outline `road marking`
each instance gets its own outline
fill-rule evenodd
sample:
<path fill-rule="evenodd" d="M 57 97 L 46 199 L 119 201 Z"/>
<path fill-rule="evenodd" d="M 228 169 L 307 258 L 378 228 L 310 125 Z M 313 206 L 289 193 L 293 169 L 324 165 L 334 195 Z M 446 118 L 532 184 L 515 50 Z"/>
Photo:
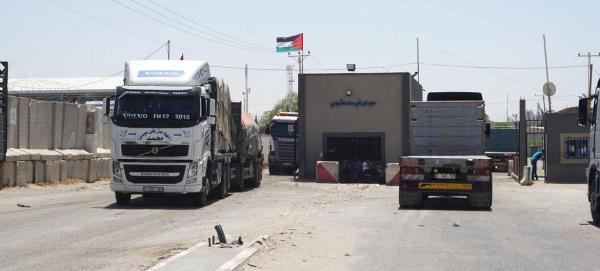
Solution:
<path fill-rule="evenodd" d="M 191 247 L 172 256 L 160 262 L 146 270 L 147 271 L 154 271 L 158 270 L 166 265 L 171 262 L 188 254 L 199 247 L 209 245 L 205 242 L 200 242 Z"/>

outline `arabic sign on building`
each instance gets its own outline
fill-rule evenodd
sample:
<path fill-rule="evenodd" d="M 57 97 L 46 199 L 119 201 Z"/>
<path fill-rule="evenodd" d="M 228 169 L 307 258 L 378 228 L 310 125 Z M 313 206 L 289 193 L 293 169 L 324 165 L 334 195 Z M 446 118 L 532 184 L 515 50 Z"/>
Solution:
<path fill-rule="evenodd" d="M 374 101 L 358 99 L 359 100 L 346 100 L 342 98 L 335 100 L 330 103 L 330 108 L 351 107 L 374 107 L 377 103 Z"/>

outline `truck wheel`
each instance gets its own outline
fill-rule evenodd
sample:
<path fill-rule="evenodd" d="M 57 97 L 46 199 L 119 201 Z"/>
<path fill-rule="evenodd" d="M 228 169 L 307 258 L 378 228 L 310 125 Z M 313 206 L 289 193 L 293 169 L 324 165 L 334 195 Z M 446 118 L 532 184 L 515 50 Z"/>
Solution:
<path fill-rule="evenodd" d="M 230 169 L 227 165 L 223 164 L 222 169 L 221 182 L 218 186 L 216 192 L 216 196 L 220 199 L 222 199 L 226 197 L 228 193 L 229 181 L 229 177 L 226 171 Z"/>
<path fill-rule="evenodd" d="M 468 200 L 468 206 L 472 208 L 485 209 L 490 209 L 492 205 L 492 195 L 491 193 L 487 196 L 483 196 L 485 197 L 478 196 L 477 199 L 472 199 L 470 194 L 469 196 L 467 200 Z"/>
<path fill-rule="evenodd" d="M 202 207 L 206 206 L 207 202 L 207 192 L 203 190 L 203 191 L 196 193 L 191 193 L 189 194 L 191 197 L 195 206 Z"/>
<path fill-rule="evenodd" d="M 121 206 L 125 206 L 129 204 L 131 199 L 131 194 L 127 193 L 117 192 L 115 192 L 115 196 L 117 205 Z"/>

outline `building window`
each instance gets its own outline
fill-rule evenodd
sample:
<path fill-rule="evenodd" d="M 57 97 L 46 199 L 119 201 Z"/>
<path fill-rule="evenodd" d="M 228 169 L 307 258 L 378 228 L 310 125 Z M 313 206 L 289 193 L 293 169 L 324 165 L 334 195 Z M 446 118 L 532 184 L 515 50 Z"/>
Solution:
<path fill-rule="evenodd" d="M 565 143 L 565 149 L 564 158 L 569 159 L 587 159 L 589 156 L 588 149 L 588 145 L 589 137 L 566 137 L 564 141 Z"/>

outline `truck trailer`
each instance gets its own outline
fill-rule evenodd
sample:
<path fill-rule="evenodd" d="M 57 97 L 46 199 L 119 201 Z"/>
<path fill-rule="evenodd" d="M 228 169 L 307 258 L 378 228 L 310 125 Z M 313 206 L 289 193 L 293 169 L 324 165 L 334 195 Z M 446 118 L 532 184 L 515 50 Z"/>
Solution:
<path fill-rule="evenodd" d="M 399 201 L 400 207 L 421 207 L 425 199 L 436 196 L 443 197 L 466 197 L 470 207 L 487 208 L 492 207 L 492 186 L 491 159 L 484 155 L 485 147 L 485 138 L 489 131 L 489 126 L 485 122 L 484 102 L 480 93 L 470 92 L 445 92 L 441 93 L 429 93 L 426 101 L 410 101 L 409 118 L 409 141 L 410 155 L 400 157 L 400 172 Z"/>
<path fill-rule="evenodd" d="M 235 147 L 236 155 L 232 161 L 231 170 L 231 181 L 232 187 L 239 191 L 247 187 L 259 187 L 261 183 L 262 177 L 263 151 L 262 141 L 259 132 L 259 127 L 255 121 L 248 112 L 242 111 L 242 106 L 241 102 L 232 102 L 231 106 L 233 122 L 236 128 L 235 139 Z"/>
<path fill-rule="evenodd" d="M 116 88 L 115 96 L 105 99 L 103 103 L 104 121 L 112 123 L 111 136 L 111 159 L 110 167 L 111 177 L 110 188 L 115 192 L 116 202 L 120 205 L 128 205 L 132 194 L 151 195 L 155 194 L 176 193 L 186 194 L 191 197 L 196 205 L 202 206 L 206 204 L 209 193 L 218 198 L 227 196 L 230 186 L 232 162 L 237 155 L 235 148 L 235 126 L 232 122 L 231 104 L 228 86 L 210 75 L 209 63 L 201 61 L 140 60 L 126 62 L 124 72 L 124 85 Z M 111 111 L 111 100 L 115 101 Z"/>

